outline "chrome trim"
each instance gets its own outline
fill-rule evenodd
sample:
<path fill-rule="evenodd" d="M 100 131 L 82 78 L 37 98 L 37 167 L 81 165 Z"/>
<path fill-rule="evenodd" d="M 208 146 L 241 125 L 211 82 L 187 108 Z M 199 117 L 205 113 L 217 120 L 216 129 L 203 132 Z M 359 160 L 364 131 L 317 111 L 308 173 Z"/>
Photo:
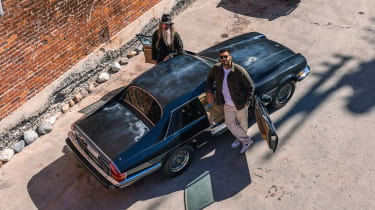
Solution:
<path fill-rule="evenodd" d="M 308 66 L 306 66 L 303 71 L 303 73 L 300 77 L 299 74 L 297 78 L 298 81 L 302 81 L 304 79 L 309 75 L 310 71 L 310 67 Z"/>
<path fill-rule="evenodd" d="M 76 127 L 75 125 L 75 129 L 78 130 L 79 134 L 79 135 L 83 135 L 86 140 L 90 142 L 90 146 L 96 147 L 94 148 L 99 151 L 107 160 L 107 161 L 111 162 L 112 161 L 111 158 L 110 158 L 94 143 L 95 142 L 91 140 L 91 138 L 86 135 L 84 131 L 83 133 L 83 130 L 79 128 L 78 124 Z M 73 130 L 72 132 L 74 132 Z"/>
<path fill-rule="evenodd" d="M 126 178 L 125 180 L 119 183 L 119 182 L 115 180 L 115 179 L 104 172 L 87 154 L 81 149 L 79 145 L 77 145 L 76 141 L 72 133 L 70 131 L 68 135 L 72 143 L 75 147 L 81 154 L 97 171 L 98 172 L 111 183 L 115 186 L 121 188 L 128 186 L 143 177 L 150 174 L 160 168 L 163 165 L 160 163 L 158 163 L 131 176 Z"/>
<path fill-rule="evenodd" d="M 174 134 L 174 133 L 171 134 L 167 136 L 168 132 L 170 128 L 170 126 L 172 122 L 173 113 L 178 109 L 196 99 L 200 100 L 199 99 L 198 96 L 195 97 L 189 100 L 183 104 L 177 107 L 171 111 L 170 119 L 169 122 L 167 130 L 163 139 L 163 140 L 170 136 Z M 182 128 L 177 131 L 179 131 L 183 129 L 192 123 L 196 122 L 197 120 L 201 120 L 202 117 L 207 116 L 207 115 L 206 111 L 205 114 L 200 117 L 192 122 L 188 124 Z M 177 132 L 176 130 L 175 134 Z M 201 102 L 200 103 L 202 106 Z"/>
<path fill-rule="evenodd" d="M 161 167 L 163 165 L 160 163 L 158 163 L 146 169 L 135 174 L 131 176 L 125 180 L 117 184 L 116 183 L 116 187 L 122 188 L 128 186 L 138 180 L 145 176 L 150 174 L 152 173 Z"/>
<path fill-rule="evenodd" d="M 221 134 L 226 131 L 227 128 L 228 130 L 226 123 L 224 122 L 220 124 L 221 125 L 216 126 L 210 130 L 211 135 L 216 136 Z"/>
<path fill-rule="evenodd" d="M 119 183 L 116 180 L 107 174 L 91 159 L 82 149 L 77 143 L 75 138 L 72 133 L 73 132 L 69 132 L 68 136 L 72 143 L 75 147 L 80 153 L 95 169 L 105 178 L 113 184 L 116 185 L 114 184 Z"/>
<path fill-rule="evenodd" d="M 126 103 L 133 107 L 135 109 L 149 121 L 154 127 L 156 125 L 140 110 L 135 106 L 127 101 L 126 101 L 124 97 L 125 97 L 127 91 L 131 88 L 136 88 L 140 89 L 153 98 L 157 103 L 158 104 L 161 111 L 161 114 L 159 120 L 160 120 L 163 115 L 164 110 L 160 103 L 157 99 L 156 97 L 155 97 L 148 91 L 143 88 L 142 88 L 138 86 L 133 85 L 129 86 L 122 96 L 121 99 Z"/>

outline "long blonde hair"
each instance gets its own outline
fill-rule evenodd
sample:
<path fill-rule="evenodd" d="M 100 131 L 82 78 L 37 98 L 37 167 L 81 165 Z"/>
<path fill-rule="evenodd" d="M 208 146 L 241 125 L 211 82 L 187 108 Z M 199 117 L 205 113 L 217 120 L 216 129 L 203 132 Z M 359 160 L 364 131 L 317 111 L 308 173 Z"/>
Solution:
<path fill-rule="evenodd" d="M 159 23 L 158 32 L 158 38 L 155 46 L 156 46 L 157 49 L 159 49 L 159 43 L 162 36 L 162 23 Z M 174 47 L 174 40 L 175 30 L 173 26 L 173 25 L 174 24 L 170 25 L 171 35 L 171 44 L 170 48 L 173 49 Z"/>

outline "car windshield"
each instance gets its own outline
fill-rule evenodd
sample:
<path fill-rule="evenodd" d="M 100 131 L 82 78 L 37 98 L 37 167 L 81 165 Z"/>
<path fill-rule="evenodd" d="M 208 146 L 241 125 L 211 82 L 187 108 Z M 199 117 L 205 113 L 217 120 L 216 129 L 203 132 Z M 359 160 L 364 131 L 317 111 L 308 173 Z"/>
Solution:
<path fill-rule="evenodd" d="M 154 126 L 160 119 L 162 114 L 162 110 L 160 105 L 153 96 L 140 87 L 134 86 L 130 86 L 126 91 L 123 96 L 123 101 L 130 105 L 142 115 Z"/>

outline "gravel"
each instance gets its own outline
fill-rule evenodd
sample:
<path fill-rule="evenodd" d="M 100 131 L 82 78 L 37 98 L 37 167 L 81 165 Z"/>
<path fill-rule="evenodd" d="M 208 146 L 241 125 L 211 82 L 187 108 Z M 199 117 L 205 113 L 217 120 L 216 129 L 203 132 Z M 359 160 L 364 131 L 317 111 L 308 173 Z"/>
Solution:
<path fill-rule="evenodd" d="M 114 61 L 126 56 L 131 51 L 139 52 L 143 47 L 136 37 L 131 40 L 120 48 L 116 50 L 100 50 L 105 53 L 100 59 L 92 58 L 88 58 L 79 71 L 72 73 L 62 81 L 51 96 L 49 97 L 47 106 L 35 113 L 31 116 L 22 120 L 13 127 L 6 130 L 2 133 L 0 133 L 0 151 L 16 142 L 19 142 L 22 138 L 24 131 L 31 129 L 36 130 L 39 124 L 45 119 L 54 116 L 56 112 L 60 112 L 63 105 L 68 103 L 69 100 L 73 97 L 75 93 L 84 90 L 92 91 L 93 87 L 89 88 L 89 84 L 94 83 L 100 73 L 108 71 Z M 175 16 L 181 12 L 196 0 L 178 0 L 174 7 L 171 10 L 170 15 Z M 159 21 L 159 19 L 152 18 L 142 29 L 140 34 L 151 36 L 157 28 Z"/>

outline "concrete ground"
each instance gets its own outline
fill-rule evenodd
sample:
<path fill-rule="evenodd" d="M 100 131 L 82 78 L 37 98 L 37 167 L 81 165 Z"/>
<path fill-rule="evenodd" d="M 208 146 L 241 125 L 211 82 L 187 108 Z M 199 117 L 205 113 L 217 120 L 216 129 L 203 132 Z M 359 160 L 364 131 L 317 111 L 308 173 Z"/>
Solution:
<path fill-rule="evenodd" d="M 107 98 L 118 88 L 128 83 L 131 79 L 149 68 L 150 64 L 144 64 L 142 55 L 136 57 L 120 72 L 112 76 L 111 81 L 99 86 L 97 90 L 61 117 L 54 126 L 53 132 L 40 138 L 0 169 L 0 209 L 184 209 L 184 190 L 186 185 L 207 170 L 210 174 L 215 202 L 206 209 L 375 209 L 375 178 L 373 150 L 375 146 L 375 92 L 375 35 L 375 2 L 371 0 L 356 1 L 352 0 L 313 0 L 296 3 L 283 0 L 199 0 L 177 17 L 175 22 L 187 50 L 198 51 L 232 36 L 251 31 L 258 31 L 306 56 L 312 71 L 311 75 L 297 86 L 295 94 L 289 104 L 271 115 L 280 139 L 278 151 L 272 155 L 265 142 L 261 140 L 255 125 L 249 129 L 249 134 L 258 141 L 244 156 L 229 147 L 234 137 L 227 133 L 215 138 L 197 152 L 191 166 L 183 175 L 170 179 L 156 173 L 123 190 L 106 190 L 79 163 L 68 149 L 64 141 L 72 123 L 84 114 L 78 112 L 98 100 Z"/>

